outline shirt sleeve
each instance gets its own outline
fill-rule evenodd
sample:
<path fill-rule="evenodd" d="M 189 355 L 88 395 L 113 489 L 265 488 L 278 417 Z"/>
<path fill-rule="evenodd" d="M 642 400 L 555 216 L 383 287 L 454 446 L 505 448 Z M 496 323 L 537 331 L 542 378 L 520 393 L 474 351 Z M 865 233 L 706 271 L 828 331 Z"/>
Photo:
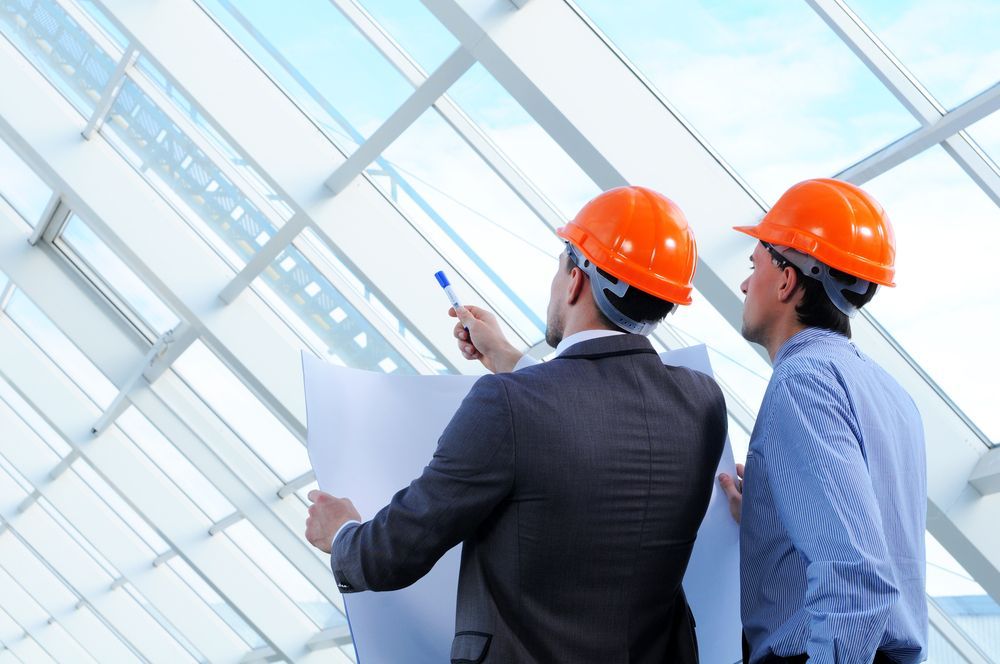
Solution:
<path fill-rule="evenodd" d="M 888 562 L 889 553 L 856 419 L 843 387 L 832 377 L 808 374 L 785 377 L 774 388 L 761 448 L 779 519 L 807 566 L 807 586 L 804 605 L 810 620 L 807 653 L 811 664 L 842 664 L 872 661 L 887 624 L 890 610 L 900 594 Z"/>
<path fill-rule="evenodd" d="M 331 565 L 339 587 L 345 592 L 368 590 L 393 590 L 410 585 L 427 573 L 443 554 L 473 534 L 480 525 L 511 492 L 514 475 L 514 434 L 509 403 L 503 379 L 489 374 L 477 381 L 440 438 L 433 457 L 420 476 L 393 496 L 392 501 L 368 522 L 344 529 L 333 543 Z"/>

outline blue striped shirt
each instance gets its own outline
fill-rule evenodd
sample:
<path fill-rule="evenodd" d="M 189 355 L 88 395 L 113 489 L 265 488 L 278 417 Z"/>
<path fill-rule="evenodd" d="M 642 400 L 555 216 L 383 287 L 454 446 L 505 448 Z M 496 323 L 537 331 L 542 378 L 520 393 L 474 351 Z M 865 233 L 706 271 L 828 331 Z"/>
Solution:
<path fill-rule="evenodd" d="M 901 664 L 925 660 L 928 628 L 925 585 L 926 466 L 923 430 L 915 403 L 891 376 L 859 351 L 845 336 L 812 327 L 793 336 L 779 350 L 750 442 L 745 472 L 741 533 L 741 613 L 753 663 L 768 654 L 791 656 L 808 653 L 810 664 L 869 664 L 879 649 Z"/>

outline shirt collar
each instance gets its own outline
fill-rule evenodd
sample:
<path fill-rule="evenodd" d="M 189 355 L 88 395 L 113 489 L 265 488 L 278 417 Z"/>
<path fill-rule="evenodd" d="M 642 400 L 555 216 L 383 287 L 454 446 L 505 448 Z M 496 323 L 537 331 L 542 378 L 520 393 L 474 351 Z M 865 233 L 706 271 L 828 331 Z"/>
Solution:
<path fill-rule="evenodd" d="M 598 329 L 592 329 L 578 332 L 564 338 L 556 347 L 556 356 L 560 355 L 570 347 L 578 343 L 594 339 L 611 336 L 625 334 L 623 331 Z"/>
<path fill-rule="evenodd" d="M 809 327 L 797 333 L 784 342 L 776 354 L 774 359 L 773 366 L 775 368 L 783 361 L 793 355 L 806 346 L 816 341 L 831 338 L 839 338 L 845 341 L 848 341 L 847 337 L 831 330 L 821 328 Z"/>

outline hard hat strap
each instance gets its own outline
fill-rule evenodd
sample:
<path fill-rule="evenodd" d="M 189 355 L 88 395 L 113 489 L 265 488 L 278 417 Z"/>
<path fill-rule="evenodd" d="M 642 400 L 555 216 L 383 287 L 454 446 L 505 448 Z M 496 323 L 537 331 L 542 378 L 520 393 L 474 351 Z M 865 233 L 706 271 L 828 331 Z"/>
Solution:
<path fill-rule="evenodd" d="M 846 283 L 833 275 L 830 267 L 811 256 L 790 247 L 761 243 L 777 252 L 783 258 L 796 267 L 806 276 L 817 280 L 821 282 L 828 297 L 836 308 L 852 319 L 857 313 L 859 309 L 847 300 L 843 293 L 845 290 L 859 294 L 867 293 L 871 282 L 859 278 L 852 284 Z"/>
<path fill-rule="evenodd" d="M 658 323 L 653 321 L 637 321 L 620 312 L 609 300 L 606 294 L 608 291 L 621 299 L 631 286 L 622 280 L 613 282 L 600 272 L 595 264 L 580 253 L 572 244 L 567 242 L 567 253 L 571 261 L 588 275 L 594 300 L 601 312 L 613 323 L 626 332 L 646 336 L 652 333 Z"/>

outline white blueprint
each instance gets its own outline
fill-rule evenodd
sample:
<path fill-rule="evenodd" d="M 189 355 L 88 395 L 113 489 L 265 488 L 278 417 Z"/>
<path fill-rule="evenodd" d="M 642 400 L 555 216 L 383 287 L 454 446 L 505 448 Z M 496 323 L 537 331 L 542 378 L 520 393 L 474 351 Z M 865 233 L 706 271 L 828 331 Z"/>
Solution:
<path fill-rule="evenodd" d="M 370 518 L 389 502 L 393 494 L 417 478 L 434 453 L 439 436 L 477 378 L 473 376 L 397 376 L 333 366 L 304 353 L 303 362 L 308 419 L 308 451 L 320 488 L 336 496 L 350 497 L 364 518 Z M 382 593 L 366 592 L 343 595 L 360 664 L 431 663 L 449 662 L 454 626 L 460 546 L 444 556 L 426 577 L 404 590 Z M 683 583 L 697 623 L 701 661 L 707 664 L 730 664 L 741 660 L 739 605 L 738 528 L 729 515 L 727 502 L 716 486 Z M 685 366 L 711 374 L 707 352 L 703 345 L 662 354 L 665 364 Z M 733 453 L 727 440 L 718 472 L 735 473 Z"/>

